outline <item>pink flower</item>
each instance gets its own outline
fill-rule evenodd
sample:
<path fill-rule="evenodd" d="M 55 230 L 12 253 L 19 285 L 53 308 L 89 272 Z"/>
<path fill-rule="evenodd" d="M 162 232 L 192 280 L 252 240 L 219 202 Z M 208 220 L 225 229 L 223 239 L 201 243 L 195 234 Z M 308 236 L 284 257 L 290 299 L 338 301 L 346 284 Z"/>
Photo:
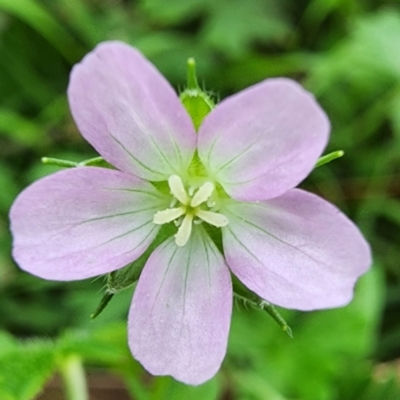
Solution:
<path fill-rule="evenodd" d="M 232 306 L 231 271 L 250 289 L 273 304 L 294 309 L 309 310 L 342 306 L 350 301 L 357 278 L 367 270 L 371 262 L 369 248 L 356 226 L 335 207 L 313 194 L 294 188 L 310 173 L 327 143 L 329 132 L 328 119 L 313 97 L 292 80 L 279 78 L 266 80 L 222 101 L 206 118 L 196 134 L 190 118 L 171 86 L 138 51 L 123 43 L 109 42 L 100 45 L 72 70 L 68 94 L 72 114 L 83 136 L 116 170 L 93 167 L 81 167 L 62 171 L 34 183 L 20 194 L 11 209 L 11 224 L 14 237 L 13 255 L 21 268 L 42 278 L 56 280 L 77 280 L 108 273 L 123 267 L 139 257 L 153 241 L 162 224 L 180 221 L 177 233 L 159 246 L 148 259 L 136 288 L 129 315 L 129 344 L 134 357 L 153 375 L 170 375 L 188 384 L 199 384 L 211 378 L 219 369 L 226 351 Z M 220 252 L 207 232 L 221 229 L 224 255 Z"/>

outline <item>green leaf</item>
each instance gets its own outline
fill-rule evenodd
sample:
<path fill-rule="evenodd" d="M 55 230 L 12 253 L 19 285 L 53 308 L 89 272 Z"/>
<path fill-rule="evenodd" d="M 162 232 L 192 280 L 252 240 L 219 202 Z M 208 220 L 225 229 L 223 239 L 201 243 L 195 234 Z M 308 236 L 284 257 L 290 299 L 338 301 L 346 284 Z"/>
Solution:
<path fill-rule="evenodd" d="M 7 190 L 0 190 L 0 210 L 3 212 L 9 211 L 8 210 L 19 191 L 19 189 L 14 177 L 14 175 L 8 167 L 1 162 L 0 163 L 0 188 L 7 188 Z"/>
<path fill-rule="evenodd" d="M 167 2 L 160 0 L 143 0 L 143 9 L 154 19 L 165 24 L 171 24 L 178 23 L 193 16 L 194 16 L 206 6 L 209 0 L 171 0 Z"/>
<path fill-rule="evenodd" d="M 41 33 L 65 58 L 69 62 L 75 62 L 77 58 L 85 52 L 81 46 L 67 30 L 41 5 L 34 0 L 0 0 L 0 10 L 10 14 L 24 21 L 34 29 Z"/>
<path fill-rule="evenodd" d="M 53 344 L 49 341 L 42 340 L 40 341 L 29 341 L 18 344 L 18 346 L 13 346 L 7 351 L 0 355 L 0 399 L 5 400 L 32 400 L 42 389 L 44 385 L 56 368 L 56 358 Z"/>
<path fill-rule="evenodd" d="M 10 109 L 0 108 L 0 134 L 7 136 L 11 139 L 25 145 L 32 145 L 40 143 L 45 143 L 45 140 L 43 128 L 38 124 Z"/>
<path fill-rule="evenodd" d="M 400 92 L 400 85 L 399 87 L 395 93 L 395 94 L 391 103 L 391 107 L 389 109 L 389 116 L 391 119 L 392 124 L 394 133 L 396 135 L 397 141 L 397 146 L 399 149 L 400 145 Z"/>
<path fill-rule="evenodd" d="M 109 323 L 105 326 L 98 327 L 92 326 L 87 329 L 70 329 L 64 332 L 56 342 L 57 350 L 63 358 L 71 355 L 76 354 L 83 358 L 85 361 L 100 362 L 108 366 L 123 364 L 126 360 L 130 360 L 131 356 L 127 346 L 126 329 L 126 322 L 119 322 Z"/>
<path fill-rule="evenodd" d="M 268 43 L 282 41 L 290 32 L 289 25 L 278 3 L 272 1 L 258 0 L 254 0 L 246 2 L 241 0 L 225 0 L 215 1 L 211 0 L 209 3 L 209 18 L 206 23 L 203 30 L 203 40 L 209 45 L 215 48 L 230 57 L 235 58 L 249 54 L 253 44 L 258 43 Z"/>
<path fill-rule="evenodd" d="M 200 35 L 202 43 L 217 50 L 230 57 L 236 57 L 248 54 L 252 44 L 260 42 L 264 43 L 275 42 L 283 39 L 290 31 L 289 24 L 285 17 L 282 6 L 271 0 L 254 0 L 247 2 L 240 0 L 189 0 L 185 1 L 173 0 L 167 2 L 160 0 L 144 0 L 144 10 L 157 22 L 169 25 L 185 22 L 200 15 L 204 16 L 204 21 Z"/>
<path fill-rule="evenodd" d="M 12 335 L 4 331 L 0 331 L 0 359 L 5 354 L 18 347 L 18 342 L 14 339 Z"/>
<path fill-rule="evenodd" d="M 284 317 L 296 332 L 294 339 L 290 340 L 283 335 L 277 335 L 264 318 L 259 318 L 256 312 L 236 312 L 233 316 L 227 363 L 236 381 L 243 375 L 243 380 L 247 379 L 247 373 L 251 371 L 252 379 L 262 387 L 264 381 L 270 392 L 279 397 L 318 400 L 333 399 L 338 388 L 332 383 L 345 378 L 352 380 L 352 374 L 345 373 L 349 368 L 365 370 L 363 361 L 375 346 L 384 298 L 382 291 L 384 287 L 382 273 L 379 269 L 374 269 L 360 279 L 354 299 L 348 306 L 332 310 L 317 311 L 305 313 L 295 313 L 291 311 L 284 311 Z M 246 394 L 254 396 L 251 385 L 241 388 Z"/>

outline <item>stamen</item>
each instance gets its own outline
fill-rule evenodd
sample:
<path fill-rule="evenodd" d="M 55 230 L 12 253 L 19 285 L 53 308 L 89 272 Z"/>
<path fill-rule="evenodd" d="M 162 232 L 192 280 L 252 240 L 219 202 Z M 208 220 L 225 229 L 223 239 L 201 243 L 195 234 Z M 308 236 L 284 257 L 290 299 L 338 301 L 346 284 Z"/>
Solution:
<path fill-rule="evenodd" d="M 173 221 L 175 226 L 178 227 L 182 224 L 183 218 L 184 217 L 181 217 Z"/>
<path fill-rule="evenodd" d="M 193 197 L 190 203 L 191 208 L 192 207 L 196 207 L 204 202 L 208 200 L 215 188 L 212 182 L 205 182 L 199 189 Z"/>
<path fill-rule="evenodd" d="M 173 175 L 169 177 L 168 181 L 171 192 L 175 198 L 176 198 L 183 204 L 187 206 L 189 202 L 189 198 L 184 187 L 182 180 L 179 176 L 175 175 Z"/>
<path fill-rule="evenodd" d="M 158 211 L 158 212 L 154 214 L 153 221 L 155 224 L 159 224 L 161 225 L 172 221 L 178 218 L 184 214 L 185 214 L 186 210 L 183 206 L 178 208 L 170 208 L 162 211 Z"/>
<path fill-rule="evenodd" d="M 174 196 L 170 203 L 169 207 L 171 208 L 175 207 L 176 203 L 177 204 L 178 201 Z"/>
<path fill-rule="evenodd" d="M 206 203 L 209 208 L 211 208 L 215 206 L 216 204 L 216 202 L 214 200 L 210 199 L 208 199 L 207 203 Z"/>
<path fill-rule="evenodd" d="M 204 210 L 199 209 L 196 213 L 196 216 L 200 218 L 206 222 L 217 227 L 222 227 L 227 226 L 229 222 L 228 218 L 224 215 L 222 214 Z"/>
<path fill-rule="evenodd" d="M 186 214 L 180 227 L 175 235 L 175 241 L 177 245 L 181 247 L 185 245 L 189 239 L 192 229 L 192 225 L 193 215 L 191 214 Z"/>

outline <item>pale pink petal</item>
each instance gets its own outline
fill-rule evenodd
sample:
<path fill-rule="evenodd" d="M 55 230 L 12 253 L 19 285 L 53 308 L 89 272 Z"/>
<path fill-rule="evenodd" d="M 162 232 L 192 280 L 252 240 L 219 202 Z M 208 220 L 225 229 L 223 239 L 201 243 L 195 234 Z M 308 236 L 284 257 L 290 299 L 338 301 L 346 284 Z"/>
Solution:
<path fill-rule="evenodd" d="M 159 227 L 152 222 L 153 215 L 158 210 L 168 205 L 168 201 L 152 185 L 129 174 L 114 170 L 90 167 L 82 167 L 62 171 L 35 182 L 20 194 L 13 205 L 10 213 L 11 227 L 14 239 L 13 256 L 22 269 L 40 277 L 53 280 L 69 280 L 82 279 L 106 273 L 122 267 L 139 257 L 154 239 Z"/>
<path fill-rule="evenodd" d="M 200 158 L 211 176 L 220 183 L 229 195 L 237 200 L 250 201 L 261 200 L 276 197 L 297 185 L 310 173 L 327 142 L 330 127 L 328 119 L 312 95 L 295 82 L 289 79 L 279 78 L 264 81 L 222 101 L 206 118 L 200 128 L 198 142 L 198 150 Z"/>
<path fill-rule="evenodd" d="M 84 58 L 82 62 L 74 67 L 71 75 L 68 94 L 71 111 L 81 133 L 107 161 L 121 170 L 133 173 L 144 179 L 154 181 L 164 180 L 173 174 L 178 174 L 189 165 L 195 149 L 196 141 L 196 134 L 191 120 L 170 84 L 140 52 L 125 44 L 118 42 L 106 42 L 101 44 Z"/>
<path fill-rule="evenodd" d="M 223 209 L 223 213 L 229 218 L 230 224 L 223 229 L 223 243 L 226 260 L 233 273 L 249 288 L 263 298 L 282 307 L 305 310 L 335 307 L 347 304 L 352 298 L 354 285 L 358 277 L 370 267 L 371 257 L 369 246 L 356 226 L 334 206 L 317 196 L 294 188 L 281 197 L 257 203 L 244 203 L 232 202 Z"/>
<path fill-rule="evenodd" d="M 138 282 L 129 315 L 129 344 L 134 357 L 139 360 L 148 371 L 155 375 L 170 375 L 182 382 L 194 385 L 200 384 L 211 378 L 218 370 L 225 355 L 232 307 L 232 291 L 229 271 L 221 255 L 202 227 L 196 226 L 188 243 L 183 247 L 178 247 L 172 237 L 158 247 L 148 260 Z"/>

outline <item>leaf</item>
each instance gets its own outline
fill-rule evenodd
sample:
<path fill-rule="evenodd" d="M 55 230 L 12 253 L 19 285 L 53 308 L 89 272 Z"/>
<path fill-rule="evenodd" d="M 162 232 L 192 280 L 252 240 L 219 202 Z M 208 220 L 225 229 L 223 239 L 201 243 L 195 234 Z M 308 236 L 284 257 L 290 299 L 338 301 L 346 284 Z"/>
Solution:
<path fill-rule="evenodd" d="M 400 140 L 400 87 L 396 92 L 394 97 L 393 98 L 390 109 L 389 110 L 389 116 L 391 119 L 392 124 L 394 133 L 396 135 L 397 141 L 397 147 L 400 147 L 399 138 Z"/>
<path fill-rule="evenodd" d="M 258 317 L 259 313 L 243 312 L 234 314 L 232 324 L 228 355 L 226 363 L 236 379 L 244 378 L 251 372 L 254 380 L 262 387 L 263 381 L 275 395 L 283 397 L 318 400 L 332 399 L 339 388 L 335 386 L 340 379 L 352 380 L 352 375 L 345 372 L 350 368 L 362 368 L 364 373 L 364 364 L 360 361 L 370 354 L 375 345 L 383 302 L 383 279 L 381 270 L 374 269 L 360 279 L 354 300 L 348 306 L 337 309 L 304 313 L 284 312 L 284 316 L 295 332 L 294 339 L 289 341 L 285 335 L 277 335 L 266 319 Z M 241 385 L 244 392 L 254 395 L 251 387 Z"/>
<path fill-rule="evenodd" d="M 64 56 L 66 60 L 72 63 L 84 53 L 84 50 L 81 46 L 57 20 L 43 7 L 34 0 L 0 0 L 0 10 L 10 14 L 24 21 L 34 29 L 40 33 Z"/>
<path fill-rule="evenodd" d="M 29 146 L 45 142 L 43 127 L 20 115 L 16 112 L 10 109 L 0 108 L 0 134 L 7 136 L 11 139 L 25 145 Z"/>
<path fill-rule="evenodd" d="M 204 16 L 200 36 L 203 43 L 216 49 L 230 57 L 237 57 L 249 53 L 250 46 L 256 42 L 267 43 L 282 40 L 290 31 L 289 24 L 282 10 L 282 6 L 270 0 L 254 0 L 247 2 L 240 0 L 189 0 L 185 1 L 177 0 L 166 2 L 159 0 L 145 0 L 143 9 L 156 21 L 169 25 L 184 23 L 193 18 Z"/>
<path fill-rule="evenodd" d="M 63 333 L 56 343 L 57 349 L 62 356 L 68 356 L 72 354 L 77 354 L 85 360 L 100 362 L 108 366 L 115 365 L 121 365 L 126 361 L 130 361 L 131 357 L 130 353 L 128 349 L 126 334 L 126 322 L 116 322 L 99 327 L 93 327 L 86 329 L 70 329 Z"/>
<path fill-rule="evenodd" d="M 217 49 L 229 57 L 236 58 L 249 54 L 252 45 L 256 43 L 269 43 L 283 40 L 290 32 L 290 27 L 278 5 L 272 1 L 258 0 L 254 0 L 246 2 L 239 0 L 222 0 L 220 1 L 211 1 L 209 5 L 209 17 L 203 28 L 202 35 L 205 43 Z"/>
<path fill-rule="evenodd" d="M 13 201 L 18 193 L 19 189 L 15 181 L 14 176 L 9 168 L 1 162 L 0 165 L 0 188 L 7 188 L 7 190 L 0 190 L 0 208 L 1 212 L 7 212 Z M 1 114 L 0 116 L 0 122 L 1 120 Z"/>
<path fill-rule="evenodd" d="M 197 15 L 201 10 L 205 8 L 209 0 L 187 0 L 183 1 L 179 0 L 171 0 L 167 2 L 160 0 L 143 0 L 143 10 L 149 14 L 154 19 L 165 24 L 174 24 Z"/>
<path fill-rule="evenodd" d="M 4 353 L 5 354 L 6 354 L 12 350 L 17 348 L 18 344 L 16 340 L 14 339 L 12 335 L 4 331 L 0 331 L 0 360 Z"/>
<path fill-rule="evenodd" d="M 319 93 L 324 93 L 332 85 L 343 84 L 343 80 L 350 82 L 353 87 L 357 89 L 356 93 L 361 97 L 349 103 L 350 110 L 363 103 L 365 95 L 375 90 L 382 89 L 400 76 L 400 53 L 397 46 L 400 41 L 400 13 L 393 10 L 384 10 L 358 19 L 352 32 L 334 47 L 326 55 L 318 57 L 311 70 L 310 86 Z M 342 110 L 346 111 L 346 107 L 339 103 Z M 348 82 L 344 88 L 349 90 Z"/>
<path fill-rule="evenodd" d="M 54 371 L 56 367 L 56 359 L 53 344 L 49 341 L 42 340 L 38 341 L 30 340 L 13 346 L 7 351 L 0 355 L 0 399 L 5 400 L 32 400 L 41 390 L 45 383 Z"/>

